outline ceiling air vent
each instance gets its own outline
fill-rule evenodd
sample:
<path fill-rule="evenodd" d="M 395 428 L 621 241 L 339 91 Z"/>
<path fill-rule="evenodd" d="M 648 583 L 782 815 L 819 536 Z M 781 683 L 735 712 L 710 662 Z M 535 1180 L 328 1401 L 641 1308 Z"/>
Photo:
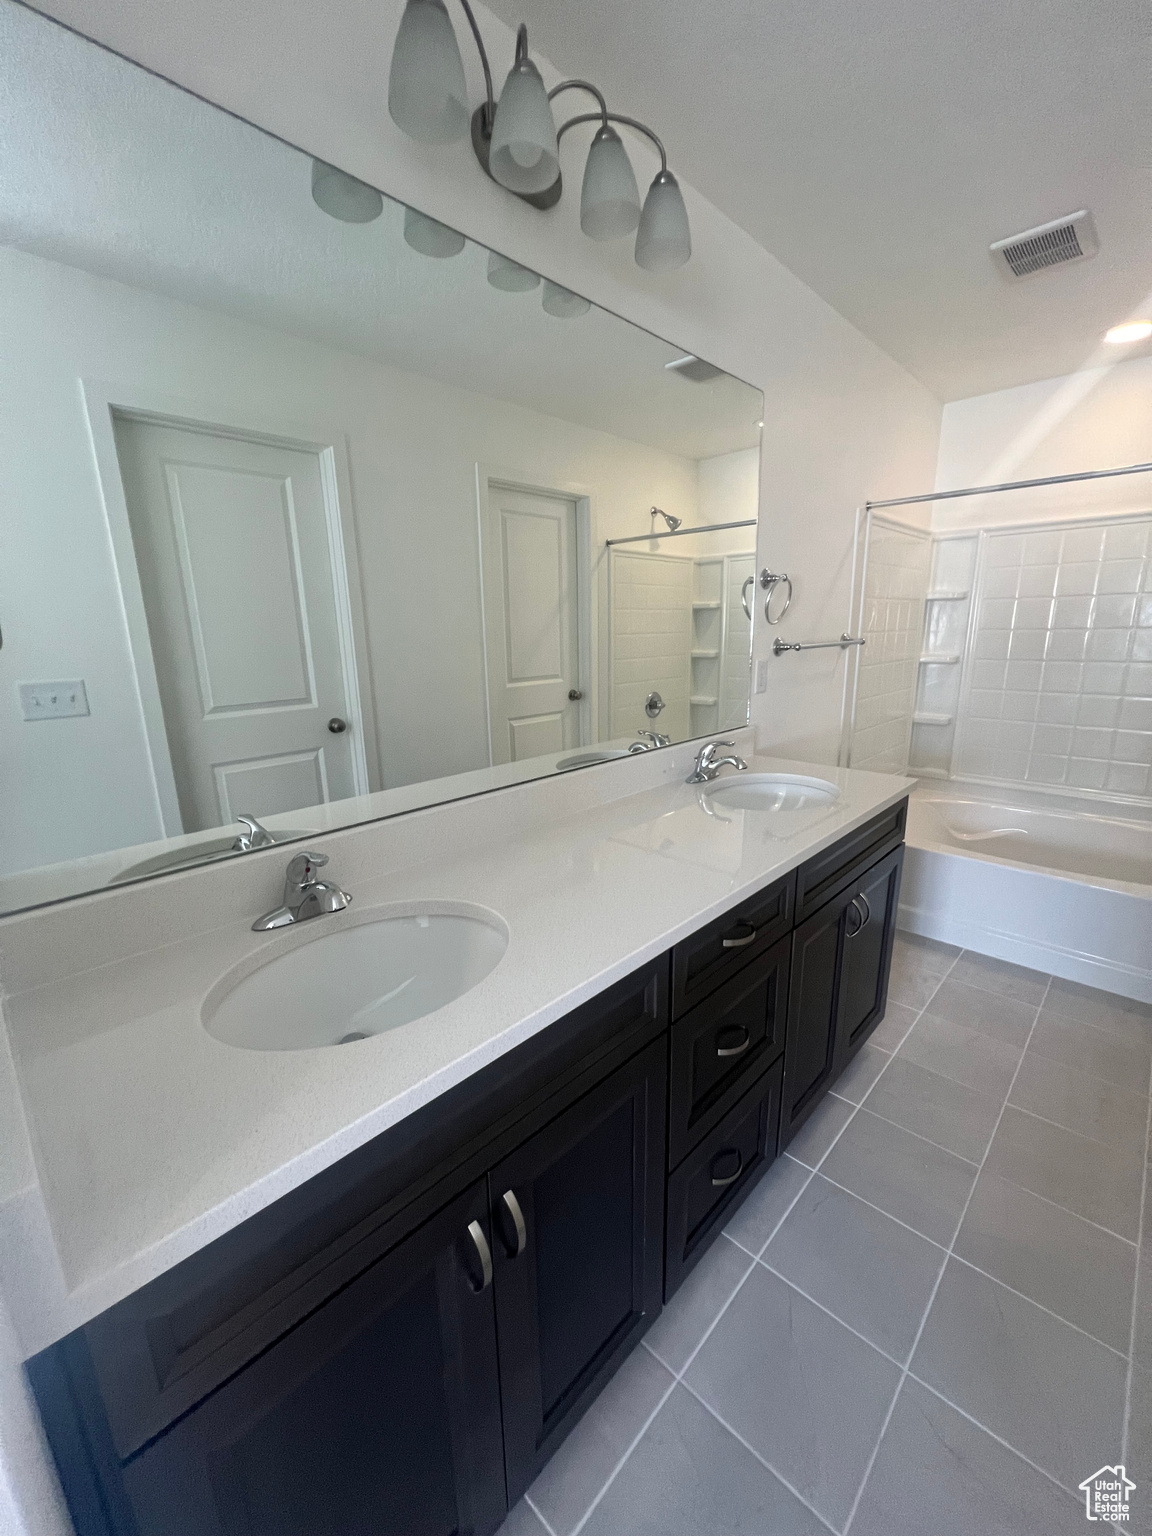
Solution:
<path fill-rule="evenodd" d="M 722 376 L 723 370 L 693 355 L 687 355 L 664 364 L 665 369 L 695 383 L 705 383 Z"/>
<path fill-rule="evenodd" d="M 994 259 L 1016 278 L 1024 277 L 1053 266 L 1086 258 L 1096 254 L 1099 244 L 1091 212 L 1082 210 L 997 242 L 990 247 Z"/>

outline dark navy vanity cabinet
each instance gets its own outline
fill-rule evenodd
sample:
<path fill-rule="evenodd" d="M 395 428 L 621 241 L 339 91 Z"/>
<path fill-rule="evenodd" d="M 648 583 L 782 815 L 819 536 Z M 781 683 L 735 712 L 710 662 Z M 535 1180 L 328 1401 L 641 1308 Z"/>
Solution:
<path fill-rule="evenodd" d="M 906 802 L 901 802 L 736 908 L 29 1362 L 28 1368 L 79 1536 L 489 1536 L 718 1232 L 725 1218 L 804 1120 L 883 1015 L 897 906 Z"/>

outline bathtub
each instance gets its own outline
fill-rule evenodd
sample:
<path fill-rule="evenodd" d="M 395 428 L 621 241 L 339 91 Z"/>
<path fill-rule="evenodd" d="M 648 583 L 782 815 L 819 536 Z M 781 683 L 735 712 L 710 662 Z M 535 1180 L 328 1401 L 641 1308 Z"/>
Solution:
<path fill-rule="evenodd" d="M 962 783 L 921 781 L 911 796 L 906 836 L 907 848 L 900 902 L 899 925 L 913 932 L 1152 1003 L 1152 808 Z"/>

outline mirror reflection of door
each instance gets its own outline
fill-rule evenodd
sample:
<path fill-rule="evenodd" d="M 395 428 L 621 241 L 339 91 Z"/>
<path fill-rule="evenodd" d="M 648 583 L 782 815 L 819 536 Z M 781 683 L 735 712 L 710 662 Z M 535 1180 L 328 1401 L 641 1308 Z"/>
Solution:
<path fill-rule="evenodd" d="M 490 482 L 482 526 L 482 566 L 491 757 L 494 765 L 560 752 L 581 745 L 580 615 L 576 500 L 528 491 L 494 482 Z"/>
<path fill-rule="evenodd" d="M 330 731 L 330 719 L 346 724 L 348 712 L 321 467 L 318 453 L 189 427 L 116 417 L 116 440 L 183 829 L 190 832 L 230 823 L 240 811 L 258 816 L 294 810 L 355 794 L 350 730 Z"/>

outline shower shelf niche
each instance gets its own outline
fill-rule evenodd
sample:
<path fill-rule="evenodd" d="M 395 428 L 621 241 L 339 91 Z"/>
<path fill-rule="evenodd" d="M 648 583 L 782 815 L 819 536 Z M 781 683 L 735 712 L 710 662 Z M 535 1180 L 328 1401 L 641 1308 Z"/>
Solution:
<path fill-rule="evenodd" d="M 922 654 L 919 658 L 919 665 L 954 665 L 960 663 L 961 655 L 956 653 L 946 654 L 929 654 Z"/>

